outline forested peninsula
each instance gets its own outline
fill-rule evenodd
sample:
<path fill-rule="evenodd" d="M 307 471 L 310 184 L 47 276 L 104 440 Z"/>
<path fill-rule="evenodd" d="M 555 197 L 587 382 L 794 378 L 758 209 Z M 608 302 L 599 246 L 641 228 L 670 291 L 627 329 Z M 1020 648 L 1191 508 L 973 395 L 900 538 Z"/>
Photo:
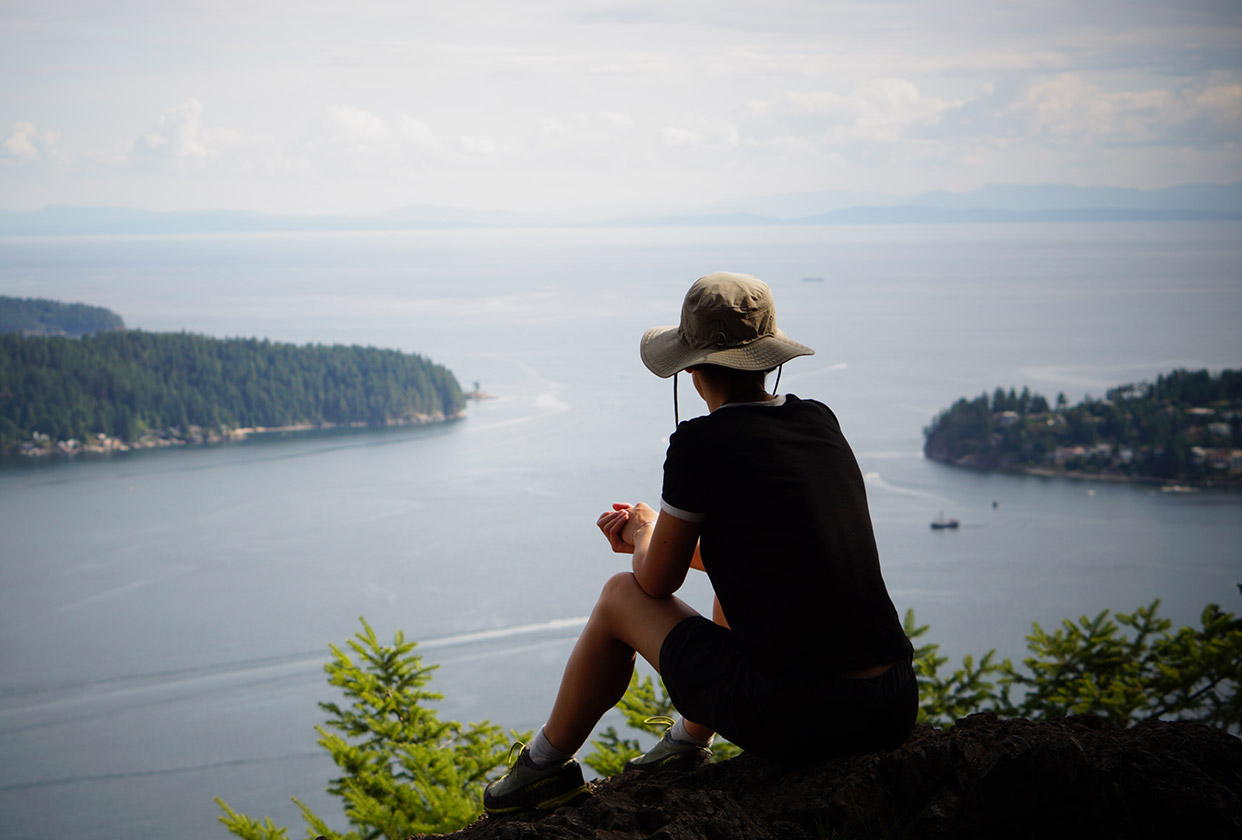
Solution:
<path fill-rule="evenodd" d="M 0 453 L 28 455 L 108 452 L 235 439 L 259 431 L 339 427 L 386 426 L 439 421 L 463 415 L 466 400 L 452 372 L 417 355 L 362 346 L 296 345 L 257 339 L 222 339 L 187 333 L 159 333 L 118 329 L 72 338 L 60 335 L 32 335 L 16 332 L 0 335 Z"/>
<path fill-rule="evenodd" d="M 973 399 L 962 398 L 941 413 L 924 429 L 926 457 L 953 465 L 1071 477 L 1160 482 L 1172 489 L 1188 489 L 1193 486 L 1242 486 L 1242 371 L 1177 370 L 1159 376 L 1154 383 L 1126 384 L 1109 390 L 1103 398 L 1088 397 L 1071 407 L 1061 393 L 1054 404 L 1024 387 L 1020 393 L 998 387 L 990 397 L 986 392 Z"/>
<path fill-rule="evenodd" d="M 77 337 L 103 331 L 125 329 L 124 320 L 118 315 L 107 308 L 79 303 L 63 303 L 47 299 L 0 296 L 0 333 L 21 333 L 27 335 L 63 335 Z"/>

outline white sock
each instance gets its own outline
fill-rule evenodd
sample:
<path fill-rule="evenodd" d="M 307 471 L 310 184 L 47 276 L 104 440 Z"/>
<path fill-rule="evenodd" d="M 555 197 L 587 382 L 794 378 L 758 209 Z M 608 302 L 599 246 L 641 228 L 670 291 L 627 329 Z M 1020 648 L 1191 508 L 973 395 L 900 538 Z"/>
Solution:
<path fill-rule="evenodd" d="M 542 727 L 527 749 L 530 760 L 539 769 L 561 764 L 573 757 L 573 753 L 564 753 L 550 743 Z"/>
<path fill-rule="evenodd" d="M 671 739 L 685 743 L 690 743 L 709 748 L 715 735 L 711 736 L 705 741 L 695 738 L 688 733 L 685 726 L 685 718 L 679 718 L 669 731 L 669 736 Z"/>

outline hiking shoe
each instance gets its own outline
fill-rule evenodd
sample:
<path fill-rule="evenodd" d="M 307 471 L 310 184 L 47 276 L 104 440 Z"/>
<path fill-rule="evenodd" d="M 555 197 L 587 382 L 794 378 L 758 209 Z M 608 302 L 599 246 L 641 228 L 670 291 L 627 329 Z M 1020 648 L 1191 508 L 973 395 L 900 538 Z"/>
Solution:
<path fill-rule="evenodd" d="M 488 785 L 484 793 L 484 807 L 487 814 L 502 815 L 530 809 L 550 810 L 589 794 L 579 763 L 573 759 L 545 768 L 535 768 L 529 757 L 529 750 L 524 747 L 515 762 L 504 776 Z"/>
<path fill-rule="evenodd" d="M 688 770 L 698 768 L 710 762 L 711 756 L 711 749 L 695 743 L 676 740 L 671 737 L 670 730 L 665 732 L 661 740 L 649 751 L 626 762 L 625 771 L 636 769 L 646 772 L 669 770 Z"/>

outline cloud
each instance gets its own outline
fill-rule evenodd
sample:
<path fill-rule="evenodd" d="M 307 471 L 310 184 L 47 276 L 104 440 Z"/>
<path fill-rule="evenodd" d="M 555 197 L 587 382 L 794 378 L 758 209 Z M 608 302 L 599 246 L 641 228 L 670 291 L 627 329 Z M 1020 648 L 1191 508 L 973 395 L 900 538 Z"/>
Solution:
<path fill-rule="evenodd" d="M 680 126 L 666 126 L 660 130 L 661 141 L 665 146 L 676 149 L 692 148 L 697 149 L 727 150 L 734 149 L 740 145 L 740 133 L 737 125 L 731 122 L 714 122 L 705 121 L 694 128 L 687 128 Z"/>
<path fill-rule="evenodd" d="M 1228 125 L 1235 126 L 1242 122 L 1242 84 L 1236 83 L 1214 85 L 1205 89 L 1196 96 L 1195 103 L 1206 111 L 1213 120 Z"/>
<path fill-rule="evenodd" d="M 615 128 L 630 128 L 634 126 L 634 121 L 628 114 L 599 111 L 599 117 L 604 123 Z"/>
<path fill-rule="evenodd" d="M 821 119 L 825 125 L 828 138 L 834 142 L 864 142 L 897 143 L 904 139 L 915 128 L 937 125 L 947 113 L 962 106 L 962 102 L 921 94 L 917 86 L 904 78 L 879 78 L 860 83 L 849 94 L 829 91 L 791 92 L 785 96 L 785 111 L 795 116 L 808 116 Z"/>
<path fill-rule="evenodd" d="M 539 131 L 546 137 L 564 137 L 569 136 L 572 130 L 570 126 L 562 120 L 551 117 L 542 117 L 539 122 Z"/>
<path fill-rule="evenodd" d="M 202 104 L 196 99 L 191 99 L 162 113 L 155 124 L 133 142 L 132 148 L 136 155 L 162 158 L 199 160 L 218 156 L 218 152 L 201 128 Z"/>
<path fill-rule="evenodd" d="M 397 135 L 404 143 L 414 148 L 427 149 L 432 148 L 436 142 L 430 127 L 425 121 L 409 116 L 398 117 L 396 128 Z"/>
<path fill-rule="evenodd" d="M 775 151 L 779 154 L 792 157 L 816 157 L 821 155 L 821 144 L 809 137 L 786 135 L 779 135 L 760 142 L 755 142 L 754 145 L 761 146 Z M 840 158 L 839 153 L 832 153 L 834 157 Z"/>
<path fill-rule="evenodd" d="M 208 123 L 206 107 L 197 99 L 190 99 L 163 112 L 152 126 L 129 144 L 129 154 L 113 157 L 116 166 L 168 166 L 236 175 L 247 173 L 268 176 L 302 178 L 314 181 L 354 177 L 389 180 L 440 165 L 492 159 L 506 152 L 508 148 L 483 135 L 464 135 L 455 141 L 441 142 L 427 121 L 408 114 L 382 115 L 361 107 L 337 104 L 324 107 L 305 125 L 300 134 L 278 139 L 268 135 L 246 133 Z"/>
<path fill-rule="evenodd" d="M 343 105 L 334 105 L 325 108 L 311 121 L 300 139 L 292 144 L 289 153 L 316 174 L 323 177 L 354 175 L 366 177 L 387 177 L 396 173 L 407 174 L 442 155 L 442 144 L 426 121 L 407 114 L 385 117 L 363 108 Z"/>
<path fill-rule="evenodd" d="M 773 96 L 742 100 L 735 106 L 742 146 L 757 166 L 772 163 L 838 167 L 860 162 L 869 165 L 903 164 L 954 157 L 959 152 L 937 138 L 973 103 L 971 98 L 951 98 L 925 93 L 913 82 L 903 77 L 875 77 L 839 87 L 813 87 L 788 90 Z"/>
<path fill-rule="evenodd" d="M 330 139 L 360 151 L 364 151 L 386 149 L 394 138 L 386 125 L 380 118 L 365 110 L 342 106 L 331 106 L 326 109 L 323 122 Z"/>
<path fill-rule="evenodd" d="M 609 137 L 615 138 L 622 135 L 628 135 L 637 123 L 627 114 L 599 110 L 592 113 L 570 113 L 559 116 L 544 115 L 537 120 L 538 143 L 534 145 L 540 148 L 556 150 L 558 154 L 564 151 L 574 151 L 577 147 L 598 145 Z"/>
<path fill-rule="evenodd" d="M 490 139 L 485 137 L 464 136 L 458 139 L 458 146 L 460 150 L 470 156 L 488 158 L 497 156 L 500 152 L 499 146 Z"/>
<path fill-rule="evenodd" d="M 1084 164 L 1092 154 L 1102 159 L 1123 149 L 1133 161 L 1141 149 L 1198 150 L 1236 146 L 1238 130 L 1242 125 L 1242 83 L 1229 73 L 1165 86 L 1106 83 L 1086 74 L 1057 72 L 1016 79 L 976 80 L 972 90 L 953 97 L 929 95 L 908 79 L 895 77 L 864 80 L 850 87 L 793 90 L 772 98 L 738 104 L 746 146 L 788 159 L 826 160 L 833 154 L 843 162 L 915 165 L 935 163 L 972 168 L 985 154 L 1023 149 L 1052 161 L 1057 154 L 1066 168 Z M 676 137 L 684 145 L 693 138 Z"/>
<path fill-rule="evenodd" d="M 168 168 L 246 176 L 304 177 L 312 174 L 309 165 L 272 137 L 257 133 L 248 133 L 225 127 L 206 124 L 204 118 L 205 108 L 197 98 L 191 98 L 181 104 L 165 110 L 150 128 L 132 141 L 126 153 L 94 152 L 89 156 L 95 163 L 108 168 L 153 168 L 164 172 Z"/>
<path fill-rule="evenodd" d="M 705 137 L 701 133 L 678 127 L 669 126 L 662 129 L 661 138 L 665 145 L 672 147 L 696 147 L 705 144 Z"/>
<path fill-rule="evenodd" d="M 56 131 L 39 131 L 33 123 L 23 121 L 15 123 L 12 130 L 0 143 L 0 162 L 24 164 L 46 162 L 63 163 L 67 158 L 59 149 L 60 134 Z"/>
<path fill-rule="evenodd" d="M 311 127 L 308 145 L 322 149 L 331 149 L 340 154 L 395 158 L 411 151 L 426 150 L 436 146 L 436 141 L 430 126 L 424 121 L 408 115 L 401 115 L 390 121 L 364 109 L 340 105 L 327 107 Z"/>
<path fill-rule="evenodd" d="M 1236 141 L 1236 129 L 1242 122 L 1242 85 L 1235 82 L 1212 82 L 1170 89 L 1120 90 L 1110 91 L 1075 74 L 1063 73 L 1031 83 L 1024 92 L 1004 109 L 1003 114 L 1017 120 L 1028 141 L 1047 140 L 1055 143 L 1085 145 L 1178 145 Z"/>

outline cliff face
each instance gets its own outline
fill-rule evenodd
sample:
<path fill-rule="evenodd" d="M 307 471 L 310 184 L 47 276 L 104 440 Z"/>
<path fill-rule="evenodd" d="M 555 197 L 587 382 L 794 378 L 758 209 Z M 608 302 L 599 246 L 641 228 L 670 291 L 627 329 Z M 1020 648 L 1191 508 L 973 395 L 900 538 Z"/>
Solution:
<path fill-rule="evenodd" d="M 547 814 L 485 818 L 449 836 L 455 840 L 516 840 L 586 838 L 601 840 L 791 840 L 798 838 L 1017 838 L 1106 837 L 1143 838 L 1242 837 L 1242 741 L 1219 730 L 1191 722 L 1154 722 L 1123 730 L 1091 717 L 1036 723 L 981 714 L 964 719 L 948 730 L 918 727 L 904 746 L 894 752 L 830 759 L 796 770 L 782 769 L 749 755 L 686 774 L 646 777 L 633 772 L 596 783 L 591 800 Z"/>

